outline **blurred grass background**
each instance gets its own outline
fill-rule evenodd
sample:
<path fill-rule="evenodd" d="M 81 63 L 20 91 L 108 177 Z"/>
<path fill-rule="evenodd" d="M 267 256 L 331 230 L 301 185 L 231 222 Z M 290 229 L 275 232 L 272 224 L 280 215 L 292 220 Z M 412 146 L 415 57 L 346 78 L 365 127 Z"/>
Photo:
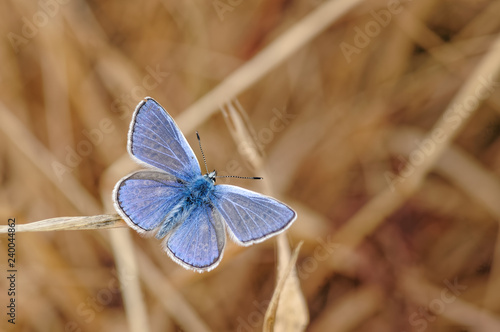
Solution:
<path fill-rule="evenodd" d="M 236 139 L 217 105 L 202 114 L 194 104 L 281 37 L 316 10 L 328 9 L 326 1 L 203 1 L 94 2 L 77 0 L 7 1 L 0 2 L 0 123 L 1 225 L 13 216 L 19 224 L 55 217 L 112 213 L 111 190 L 118 179 L 137 167 L 126 154 L 127 131 L 135 104 L 148 95 L 158 100 L 177 121 L 199 157 L 194 130 L 199 130 L 209 168 L 224 174 L 255 176 L 265 174 L 264 184 L 245 180 L 224 181 L 263 192 L 265 188 L 297 210 L 300 216 L 286 234 L 292 246 L 304 240 L 297 264 L 297 273 L 310 316 L 309 331 L 500 331 L 500 248 L 498 226 L 500 203 L 500 95 L 497 74 L 499 56 L 477 76 L 476 70 L 494 49 L 500 27 L 500 1 L 490 0 L 364 1 L 344 13 L 324 12 L 335 19 L 311 41 L 301 44 L 301 35 L 291 35 L 301 47 L 275 67 L 264 70 L 265 76 L 223 98 L 241 104 L 240 115 L 254 131 L 254 140 L 261 149 L 263 164 L 258 170 L 249 163 L 247 146 Z M 136 318 L 125 310 L 110 233 L 125 229 L 17 233 L 17 325 L 8 324 L 5 312 L 7 280 L 1 277 L 1 330 L 32 331 L 127 331 Z M 145 304 L 148 325 L 138 330 L 165 331 L 193 330 L 185 322 L 192 316 L 208 331 L 261 331 L 264 314 L 276 284 L 276 243 L 274 239 L 245 249 L 229 244 L 220 266 L 210 273 L 196 274 L 178 267 L 162 251 L 159 242 L 131 232 L 144 294 L 134 298 Z M 443 129 L 452 142 L 436 143 L 434 157 L 423 156 L 422 177 L 411 178 L 421 164 L 415 153 L 425 134 L 431 135 L 464 85 L 487 81 L 486 96 L 452 122 L 457 126 Z M 6 271 L 7 253 L 3 249 L 0 266 Z M 1 248 L 7 248 L 7 236 L 0 236 Z M 399 173 L 402 191 L 393 186 Z M 123 282 L 135 276 L 121 275 Z"/>

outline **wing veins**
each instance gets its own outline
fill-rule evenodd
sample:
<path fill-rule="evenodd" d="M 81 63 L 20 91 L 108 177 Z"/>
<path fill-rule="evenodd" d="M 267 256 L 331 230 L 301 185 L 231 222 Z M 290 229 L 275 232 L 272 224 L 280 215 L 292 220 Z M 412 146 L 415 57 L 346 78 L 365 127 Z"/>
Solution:
<path fill-rule="evenodd" d="M 175 126 L 174 120 L 170 121 L 166 118 L 168 127 L 170 127 L 170 135 L 175 137 L 177 141 L 173 143 L 179 145 L 181 149 L 185 152 L 188 152 L 183 147 L 181 143 L 183 137 L 185 141 L 185 137 L 180 132 L 180 128 L 179 131 L 176 125 Z M 159 118 L 158 114 L 155 113 L 157 112 L 153 112 L 153 115 L 164 125 L 166 124 Z M 184 154 L 189 164 L 189 157 L 187 153 Z M 179 134 L 183 136 L 179 138 Z M 188 145 L 186 141 L 186 145 Z M 163 141 L 166 143 L 168 142 Z M 172 152 L 175 154 L 173 151 Z"/>
<path fill-rule="evenodd" d="M 172 126 L 173 124 L 173 118 L 172 121 L 169 121 L 168 117 L 167 120 L 167 124 L 170 128 L 170 134 L 174 136 L 179 140 L 179 137 L 178 137 L 176 128 Z M 164 125 L 165 125 L 164 121 L 162 120 L 166 118 L 161 119 L 156 112 L 153 112 L 153 115 Z M 163 108 L 159 105 L 162 110 L 163 112 Z"/>
<path fill-rule="evenodd" d="M 170 155 L 164 152 L 157 150 L 153 150 L 159 152 L 172 158 L 174 158 L 178 160 L 177 156 L 173 150 L 169 147 L 165 145 L 162 144 L 156 140 L 141 133 L 136 133 L 135 135 L 136 137 L 140 137 L 146 140 L 148 140 L 154 143 L 158 143 L 161 147 L 165 148 L 173 154 L 171 155 Z M 152 150 L 152 148 L 142 143 L 138 142 L 137 143 L 137 139 L 135 143 L 137 145 L 142 145 L 140 146 L 146 147 Z"/>
<path fill-rule="evenodd" d="M 152 201 L 152 203 L 145 205 L 137 209 L 135 212 L 139 212 L 144 210 L 145 209 L 152 207 L 150 206 L 157 202 L 161 200 L 159 199 L 153 199 L 155 200 L 144 200 L 144 202 L 150 202 Z M 156 206 L 157 209 L 161 207 L 166 205 L 166 202 L 162 203 L 161 203 Z"/>
<path fill-rule="evenodd" d="M 171 150 L 169 144 L 165 139 L 152 129 L 148 127 L 144 126 L 143 127 L 136 129 L 134 132 L 135 135 L 139 135 L 143 137 L 147 138 L 155 142 L 157 142 L 162 146 L 170 150 Z M 149 136 L 154 136 L 155 138 L 154 140 L 147 136 L 146 133 L 140 131 L 147 131 L 153 134 Z"/>
<path fill-rule="evenodd" d="M 156 167 L 160 169 L 165 169 L 165 168 L 171 171 L 171 175 L 175 175 L 176 172 L 174 168 L 165 165 L 146 157 L 142 156 L 142 160 L 146 162 L 148 164 Z M 158 166 L 155 165 L 160 165 Z"/>
<path fill-rule="evenodd" d="M 252 234 L 247 224 L 244 222 L 245 220 L 241 214 L 240 215 L 240 210 L 235 207 L 235 203 L 234 202 L 230 202 L 233 206 L 233 207 L 241 219 L 242 219 L 243 223 L 243 224 L 247 230 L 247 231 L 250 237 Z M 253 223 L 257 226 L 255 222 Z"/>
<path fill-rule="evenodd" d="M 256 222 L 252 217 L 249 212 L 251 212 L 260 219 L 269 227 L 271 228 L 270 226 L 263 217 L 259 217 L 258 214 L 257 214 L 251 210 L 247 209 L 240 204 L 236 203 L 237 202 L 232 202 L 233 205 L 235 205 L 239 206 L 242 210 L 246 211 L 249 216 L 256 226 L 258 227 L 257 223 Z M 261 205 L 263 205 L 262 203 Z"/>

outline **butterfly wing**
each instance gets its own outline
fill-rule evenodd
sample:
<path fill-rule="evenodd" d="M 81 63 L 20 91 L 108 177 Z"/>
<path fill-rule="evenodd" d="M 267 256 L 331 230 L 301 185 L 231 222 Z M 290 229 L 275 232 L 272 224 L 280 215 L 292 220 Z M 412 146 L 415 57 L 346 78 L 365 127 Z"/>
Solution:
<path fill-rule="evenodd" d="M 225 233 L 223 221 L 218 213 L 212 206 L 207 204 L 196 206 L 187 217 L 184 222 L 179 225 L 164 242 L 164 246 L 166 251 L 172 259 L 187 269 L 192 269 L 198 272 L 210 271 L 218 265 L 222 257 L 223 251 L 225 244 Z"/>
<path fill-rule="evenodd" d="M 181 200 L 184 186 L 183 182 L 161 171 L 149 170 L 144 170 L 133 173 L 121 179 L 115 187 L 113 194 L 114 205 L 120 215 L 132 228 L 141 233 L 153 230 L 159 226 L 166 218 L 171 210 Z"/>
<path fill-rule="evenodd" d="M 129 153 L 140 162 L 163 170 L 181 180 L 188 181 L 201 173 L 200 167 L 193 151 L 173 119 L 160 104 L 153 99 L 148 97 L 137 106 L 134 113 L 129 132 L 128 147 Z"/>
<path fill-rule="evenodd" d="M 272 198 L 239 187 L 228 185 L 216 185 L 215 189 L 213 203 L 221 214 L 228 226 L 233 239 L 238 243 L 246 246 L 263 241 L 268 238 L 283 231 L 289 227 L 296 218 L 296 212 L 284 204 Z"/>

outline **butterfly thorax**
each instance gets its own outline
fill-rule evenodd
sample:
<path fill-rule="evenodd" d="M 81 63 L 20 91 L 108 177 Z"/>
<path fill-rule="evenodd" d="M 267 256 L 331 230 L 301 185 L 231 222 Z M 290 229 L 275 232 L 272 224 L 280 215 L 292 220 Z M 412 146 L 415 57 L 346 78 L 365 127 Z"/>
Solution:
<path fill-rule="evenodd" d="M 186 203 L 199 205 L 202 204 L 210 203 L 210 197 L 215 187 L 214 182 L 211 173 L 200 176 L 187 184 L 186 189 Z"/>

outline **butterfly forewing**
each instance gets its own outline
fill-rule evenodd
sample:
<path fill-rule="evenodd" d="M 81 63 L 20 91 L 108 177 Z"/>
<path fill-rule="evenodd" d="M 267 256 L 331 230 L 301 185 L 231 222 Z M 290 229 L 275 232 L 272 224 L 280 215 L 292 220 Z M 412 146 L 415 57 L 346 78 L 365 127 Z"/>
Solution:
<path fill-rule="evenodd" d="M 128 147 L 131 154 L 140 161 L 165 171 L 170 174 L 184 181 L 188 181 L 200 175 L 201 171 L 197 160 L 194 153 L 181 132 L 170 115 L 154 100 L 150 98 L 147 98 L 139 104 L 134 114 L 129 133 L 129 138 Z"/>

